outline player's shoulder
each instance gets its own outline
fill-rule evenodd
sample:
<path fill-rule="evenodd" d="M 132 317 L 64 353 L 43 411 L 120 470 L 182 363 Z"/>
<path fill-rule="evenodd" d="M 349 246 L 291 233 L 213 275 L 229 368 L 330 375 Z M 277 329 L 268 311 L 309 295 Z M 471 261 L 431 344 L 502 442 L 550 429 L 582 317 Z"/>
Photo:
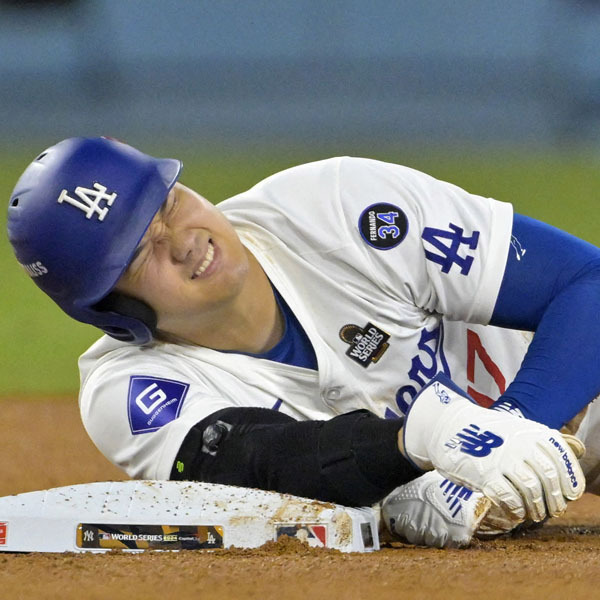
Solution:
<path fill-rule="evenodd" d="M 79 368 L 82 376 L 82 380 L 89 374 L 99 368 L 103 365 L 139 359 L 145 353 L 147 353 L 146 347 L 120 341 L 113 338 L 105 334 L 89 347 L 79 358 Z"/>
<path fill-rule="evenodd" d="M 261 237 L 263 244 L 271 244 L 270 234 L 285 240 L 287 245 L 299 252 L 317 248 L 328 251 L 351 243 L 352 231 L 357 220 L 367 207 L 383 203 L 401 204 L 419 211 L 418 206 L 431 196 L 435 188 L 434 179 L 411 168 L 381 161 L 376 159 L 351 156 L 337 156 L 332 158 L 301 164 L 279 172 L 263 180 L 247 191 L 222 202 L 217 206 L 238 230 L 251 230 L 253 238 Z M 330 235 L 333 230 L 338 233 L 334 236 Z"/>
<path fill-rule="evenodd" d="M 311 207 L 322 207 L 338 200 L 345 190 L 368 188 L 380 186 L 384 189 L 389 188 L 393 180 L 393 186 L 402 188 L 406 178 L 406 185 L 410 187 L 410 178 L 429 177 L 411 168 L 370 158 L 347 156 L 333 157 L 292 166 L 266 177 L 248 190 L 221 202 L 218 206 L 220 210 L 229 214 L 238 209 L 244 210 L 265 205 L 271 210 L 279 204 L 285 205 L 287 211 L 294 206 L 305 211 Z"/>
<path fill-rule="evenodd" d="M 85 352 L 80 356 L 79 361 L 81 395 L 85 396 L 101 388 L 108 388 L 128 384 L 132 373 L 148 373 L 158 376 L 179 378 L 185 375 L 186 370 L 182 360 L 176 361 L 168 350 L 170 344 L 155 343 L 140 345 L 119 341 L 105 335 L 96 342 Z"/>
<path fill-rule="evenodd" d="M 285 233 L 287 238 L 295 232 L 301 233 L 308 227 L 314 226 L 314 216 L 318 213 L 322 219 L 325 213 L 333 211 L 338 197 L 338 174 L 341 157 L 332 158 L 293 166 L 278 172 L 264 179 L 248 190 L 219 203 L 218 207 L 236 227 L 260 226 L 274 232 Z"/>
<path fill-rule="evenodd" d="M 272 174 L 266 177 L 253 186 L 250 191 L 262 192 L 266 190 L 279 190 L 284 189 L 288 192 L 293 185 L 302 184 L 303 189 L 308 186 L 315 185 L 322 187 L 337 177 L 341 164 L 346 157 L 337 156 L 324 159 L 293 165 Z"/>
<path fill-rule="evenodd" d="M 374 158 L 344 155 L 293 166 L 268 177 L 252 188 L 256 192 L 277 195 L 284 191 L 288 194 L 291 189 L 301 190 L 305 196 L 330 192 L 334 196 L 343 195 L 345 191 L 360 193 L 366 190 L 377 190 L 381 193 L 396 192 L 406 192 L 413 197 L 429 192 L 441 185 L 449 185 L 422 171 L 406 165 Z"/>
<path fill-rule="evenodd" d="M 273 174 L 260 181 L 257 185 L 269 185 L 285 179 L 310 176 L 315 177 L 337 177 L 342 176 L 347 177 L 359 172 L 365 173 L 370 172 L 376 175 L 391 171 L 399 173 L 418 175 L 427 175 L 415 169 L 401 164 L 374 158 L 349 155 L 339 155 L 323 159 L 307 162 L 288 167 Z"/>

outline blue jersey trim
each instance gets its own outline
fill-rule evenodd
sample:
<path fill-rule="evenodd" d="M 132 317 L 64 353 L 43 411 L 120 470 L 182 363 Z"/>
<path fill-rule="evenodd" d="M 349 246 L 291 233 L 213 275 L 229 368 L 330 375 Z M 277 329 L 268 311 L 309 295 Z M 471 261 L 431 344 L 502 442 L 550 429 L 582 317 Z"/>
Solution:
<path fill-rule="evenodd" d="M 318 366 L 316 356 L 312 345 L 305 331 L 293 312 L 278 291 L 273 287 L 274 294 L 278 305 L 282 312 L 284 319 L 284 333 L 282 338 L 273 348 L 266 352 L 257 354 L 250 353 L 234 352 L 236 353 L 273 361 L 309 369 L 317 370 Z M 231 353 L 233 351 L 222 351 Z"/>
<path fill-rule="evenodd" d="M 264 353 L 255 356 L 277 362 L 310 369 L 317 370 L 317 362 L 315 353 L 309 338 L 296 317 L 283 298 L 277 290 L 274 288 L 275 297 L 284 317 L 284 335 L 277 345 L 270 350 Z"/>

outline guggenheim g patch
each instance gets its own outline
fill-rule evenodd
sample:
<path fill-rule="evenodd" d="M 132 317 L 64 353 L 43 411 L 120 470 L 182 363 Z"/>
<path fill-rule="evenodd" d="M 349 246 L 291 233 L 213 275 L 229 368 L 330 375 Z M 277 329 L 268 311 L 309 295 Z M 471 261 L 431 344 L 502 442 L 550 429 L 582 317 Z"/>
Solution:
<path fill-rule="evenodd" d="M 189 384 L 173 380 L 155 377 L 141 376 L 130 376 L 128 399 L 128 414 L 131 431 L 134 435 L 156 431 L 178 417 L 189 387 Z"/>
<path fill-rule="evenodd" d="M 408 231 L 408 221 L 406 216 L 400 208 L 394 205 L 387 203 L 378 203 L 369 206 L 361 213 L 358 224 L 360 233 L 365 242 L 369 245 L 380 250 L 388 250 L 397 246 L 404 240 Z"/>

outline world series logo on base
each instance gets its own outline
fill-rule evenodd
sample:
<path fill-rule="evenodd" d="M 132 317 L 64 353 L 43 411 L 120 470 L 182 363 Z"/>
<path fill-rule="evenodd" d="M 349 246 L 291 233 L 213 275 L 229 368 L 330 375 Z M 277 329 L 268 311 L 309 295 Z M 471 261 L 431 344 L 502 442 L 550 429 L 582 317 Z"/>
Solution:
<path fill-rule="evenodd" d="M 222 549 L 224 528 L 220 526 L 200 526 L 184 525 L 178 526 L 158 525 L 90 524 L 84 523 L 77 526 L 77 546 L 81 548 L 145 550 L 151 549 L 172 550 L 205 550 Z"/>

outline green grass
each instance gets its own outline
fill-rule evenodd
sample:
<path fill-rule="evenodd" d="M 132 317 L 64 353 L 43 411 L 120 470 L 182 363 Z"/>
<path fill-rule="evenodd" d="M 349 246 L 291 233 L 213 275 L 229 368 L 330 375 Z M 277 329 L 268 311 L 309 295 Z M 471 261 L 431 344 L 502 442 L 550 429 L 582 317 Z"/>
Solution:
<path fill-rule="evenodd" d="M 248 153 L 217 152 L 213 156 L 187 148 L 183 152 L 154 150 L 161 155 L 179 156 L 186 163 L 182 181 L 216 202 L 245 189 L 266 176 L 288 166 L 337 154 L 362 155 L 412 166 L 478 194 L 512 202 L 517 211 L 539 218 L 600 245 L 600 219 L 598 201 L 600 186 L 600 171 L 597 158 L 583 153 L 543 154 L 522 151 L 465 152 L 378 150 L 354 147 L 314 151 L 274 150 Z M 0 213 L 0 274 L 0 330 L 2 334 L 0 349 L 0 396 L 16 395 L 27 396 L 43 394 L 60 395 L 75 394 L 78 387 L 77 356 L 100 335 L 94 328 L 74 322 L 60 311 L 32 282 L 15 261 L 5 234 L 6 203 L 18 175 L 41 148 L 36 147 L 26 151 L 1 153 L 0 195 L 5 201 Z"/>

